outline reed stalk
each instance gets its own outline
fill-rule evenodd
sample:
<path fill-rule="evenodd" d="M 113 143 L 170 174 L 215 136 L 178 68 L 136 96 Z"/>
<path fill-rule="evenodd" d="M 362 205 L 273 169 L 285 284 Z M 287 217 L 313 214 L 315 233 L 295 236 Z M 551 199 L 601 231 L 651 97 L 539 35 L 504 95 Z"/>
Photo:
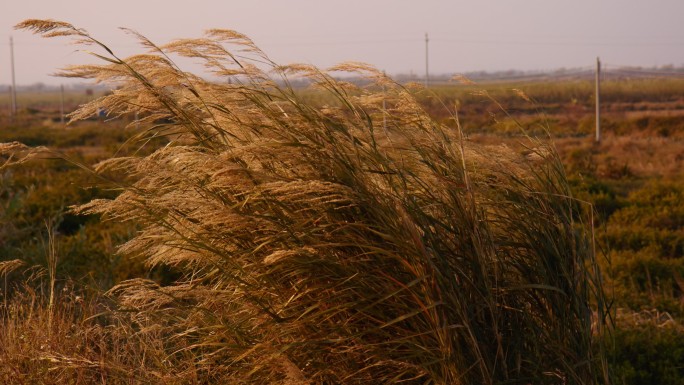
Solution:
<path fill-rule="evenodd" d="M 113 179 L 121 194 L 113 200 L 95 200 L 74 211 L 102 215 L 109 220 L 135 223 L 142 229 L 118 251 L 131 258 L 144 258 L 150 266 L 166 265 L 182 273 L 182 278 L 167 287 L 141 278 L 123 283 L 111 290 L 137 331 L 161 336 L 169 359 L 190 359 L 171 372 L 198 375 L 202 382 L 325 384 L 409 383 L 424 384 L 501 384 L 505 383 L 594 384 L 602 374 L 602 357 L 594 354 L 592 321 L 603 322 L 604 303 L 585 210 L 570 192 L 561 163 L 552 146 L 537 141 L 526 156 L 503 146 L 479 146 L 465 140 L 462 134 L 433 121 L 413 98 L 423 88 L 397 84 L 378 70 L 360 63 L 346 63 L 324 70 L 303 64 L 277 65 L 246 36 L 231 30 L 209 30 L 204 38 L 179 40 L 160 46 L 129 30 L 147 52 L 123 59 L 85 31 L 66 23 L 48 20 L 28 20 L 18 25 L 48 37 L 70 36 L 103 52 L 94 54 L 105 64 L 72 66 L 60 74 L 116 84 L 116 91 L 80 108 L 69 118 L 76 120 L 90 117 L 101 107 L 112 117 L 137 114 L 142 130 L 135 140 L 142 144 L 151 138 L 166 137 L 170 143 L 148 155 L 112 158 L 94 167 L 100 177 Z M 183 71 L 173 62 L 174 55 L 202 61 L 213 80 Z M 320 103 L 304 98 L 291 80 L 302 79 L 323 95 Z M 364 79 L 357 85 L 332 77 L 342 71 Z"/>

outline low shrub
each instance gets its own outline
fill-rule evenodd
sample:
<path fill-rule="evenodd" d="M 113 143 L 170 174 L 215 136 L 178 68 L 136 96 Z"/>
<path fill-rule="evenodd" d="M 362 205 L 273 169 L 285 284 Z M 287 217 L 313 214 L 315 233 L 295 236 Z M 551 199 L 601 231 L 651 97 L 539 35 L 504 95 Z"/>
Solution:
<path fill-rule="evenodd" d="M 639 325 L 626 325 L 615 330 L 613 337 L 614 346 L 611 351 L 611 359 L 614 372 L 614 383 L 622 385 L 649 385 L 653 384 L 670 385 L 678 385 L 684 382 L 684 334 L 684 329 L 679 325 L 668 324 L 666 316 L 659 324 L 652 322 L 646 322 Z"/>

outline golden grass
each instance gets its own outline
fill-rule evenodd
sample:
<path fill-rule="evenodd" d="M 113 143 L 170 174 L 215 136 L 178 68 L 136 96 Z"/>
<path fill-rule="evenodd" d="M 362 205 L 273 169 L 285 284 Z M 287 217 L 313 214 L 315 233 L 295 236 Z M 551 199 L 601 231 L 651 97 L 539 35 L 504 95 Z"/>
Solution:
<path fill-rule="evenodd" d="M 104 50 L 103 65 L 73 66 L 62 74 L 116 83 L 120 88 L 73 113 L 71 119 L 86 119 L 104 105 L 112 116 L 138 113 L 146 130 L 136 138 L 142 142 L 164 135 L 172 141 L 151 154 L 108 159 L 93 170 L 104 178 L 125 175 L 113 181 L 122 193 L 113 200 L 97 200 L 77 208 L 77 212 L 102 214 L 110 220 L 135 222 L 142 229 L 119 250 L 125 256 L 145 258 L 149 265 L 170 265 L 183 275 L 169 287 L 141 279 L 124 282 L 109 292 L 119 303 L 115 336 L 143 339 L 139 349 L 115 339 L 111 368 L 95 367 L 76 353 L 65 353 L 50 361 L 50 370 L 84 370 L 92 376 L 122 367 L 122 373 L 140 375 L 129 364 L 152 360 L 152 375 L 163 380 L 177 375 L 191 383 L 430 383 L 434 384 L 555 383 L 590 384 L 606 373 L 601 349 L 597 355 L 592 345 L 602 332 L 604 303 L 589 232 L 582 220 L 584 209 L 571 195 L 556 151 L 540 142 L 525 157 L 503 146 L 482 147 L 465 140 L 458 129 L 449 129 L 431 120 L 415 100 L 412 91 L 364 64 L 348 63 L 329 69 L 357 73 L 371 81 L 364 88 L 334 79 L 328 72 L 306 65 L 281 66 L 274 63 L 245 36 L 232 31 L 210 30 L 205 38 L 180 40 L 161 47 L 134 33 L 148 53 L 122 59 L 83 30 L 61 22 L 27 20 L 18 26 L 51 36 L 72 36 Z M 305 102 L 288 83 L 301 76 L 336 101 L 326 106 Z M 171 54 L 200 59 L 213 74 L 232 82 L 210 82 L 176 67 Z M 592 333 L 592 311 L 599 312 L 596 334 Z"/>

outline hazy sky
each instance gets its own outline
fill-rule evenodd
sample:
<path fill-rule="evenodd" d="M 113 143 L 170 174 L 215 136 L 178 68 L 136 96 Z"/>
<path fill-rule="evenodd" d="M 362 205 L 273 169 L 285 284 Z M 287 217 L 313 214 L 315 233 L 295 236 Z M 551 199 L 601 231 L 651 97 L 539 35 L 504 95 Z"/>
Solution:
<path fill-rule="evenodd" d="M 668 64 L 684 66 L 684 0 L 425 0 L 354 0 L 336 1 L 314 0 L 247 0 L 235 1 L 117 0 L 111 1 L 89 0 L 17 0 L 5 3 L 0 12 L 0 84 L 10 84 L 9 36 L 13 35 L 17 84 L 40 82 L 55 84 L 64 81 L 49 75 L 64 65 L 84 63 L 91 60 L 64 39 L 42 39 L 26 32 L 13 30 L 13 25 L 26 18 L 51 18 L 66 21 L 85 29 L 123 55 L 141 52 L 130 37 L 116 28 L 122 26 L 134 29 L 160 44 L 175 38 L 196 37 L 208 28 L 229 28 L 247 34 L 274 60 L 281 63 L 304 62 L 324 67 L 348 60 L 367 62 L 392 74 L 415 72 L 422 75 L 425 70 L 425 32 L 429 34 L 430 73 L 457 73 L 481 70 L 544 70 L 565 67 L 585 67 L 593 65 L 597 55 L 603 62 L 615 65 L 659 66 Z"/>

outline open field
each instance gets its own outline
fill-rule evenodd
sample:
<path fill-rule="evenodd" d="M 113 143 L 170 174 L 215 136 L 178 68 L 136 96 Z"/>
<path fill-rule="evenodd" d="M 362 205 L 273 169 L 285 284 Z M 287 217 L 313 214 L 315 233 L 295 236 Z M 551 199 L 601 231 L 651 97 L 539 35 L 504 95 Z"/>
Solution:
<path fill-rule="evenodd" d="M 491 149 L 494 158 L 502 144 L 520 156 L 535 156 L 530 147 L 538 144 L 525 136 L 549 137 L 560 155 L 575 198 L 592 203 L 596 211 L 593 224 L 603 281 L 615 327 L 607 338 L 614 382 L 620 384 L 680 384 L 684 375 L 684 226 L 684 80 L 616 80 L 604 84 L 602 124 L 604 128 L 602 143 L 594 144 L 593 84 L 585 81 L 554 83 L 459 85 L 417 91 L 417 101 L 433 119 L 456 131 L 456 112 L 468 143 Z M 130 325 L 121 314 L 100 329 L 80 329 L 72 334 L 66 330 L 111 306 L 97 301 L 100 293 L 127 279 L 147 277 L 165 286 L 183 275 L 171 266 L 146 267 L 141 260 L 124 259 L 115 253 L 115 246 L 135 237 L 140 229 L 134 225 L 100 221 L 100 214 L 74 215 L 67 207 L 86 203 L 95 198 L 115 198 L 122 187 L 104 183 L 78 164 L 87 165 L 115 156 L 146 154 L 168 143 L 167 137 L 136 140 L 136 125 L 127 127 L 131 118 L 96 118 L 63 127 L 59 119 L 59 94 L 33 94 L 20 99 L 20 115 L 11 123 L 4 108 L 0 118 L 0 142 L 19 141 L 28 145 L 53 147 L 73 161 L 34 161 L 0 171 L 0 260 L 22 259 L 28 266 L 47 266 L 46 259 L 50 249 L 47 234 L 56 232 L 55 245 L 59 259 L 56 269 L 56 282 L 65 291 L 57 296 L 57 310 L 50 316 L 31 318 L 45 307 L 44 284 L 26 284 L 24 294 L 11 297 L 4 291 L 0 355 L 1 365 L 0 379 L 22 378 L 26 384 L 46 377 L 50 360 L 35 362 L 27 358 L 40 353 L 61 364 L 63 378 L 82 378 L 72 383 L 85 383 L 96 380 L 115 383 L 128 375 L 151 379 L 150 374 L 125 372 L 133 367 L 145 367 L 162 372 L 186 361 L 194 340 L 179 339 L 176 354 L 167 362 L 154 362 L 169 348 L 154 340 L 153 334 L 135 333 L 140 340 L 128 341 L 109 327 L 113 325 Z M 119 350 L 114 354 L 95 344 L 80 347 L 71 340 L 76 336 L 92 341 L 107 340 Z M 182 373 L 187 384 L 203 376 L 201 364 Z M 317 100 L 322 95 L 315 91 L 299 91 L 303 100 Z M 15 272 L 10 276 L 10 287 L 23 287 L 21 276 Z M 99 372 L 102 378 L 93 378 L 99 360 L 112 366 Z M 85 96 L 69 95 L 69 110 Z M 39 276 L 28 282 L 46 281 Z M 173 381 L 164 376 L 155 380 Z M 32 343 L 41 348 L 36 354 Z M 148 352 L 134 351 L 143 346 Z M 68 360 L 78 356 L 82 362 Z M 278 361 L 274 365 L 289 365 Z"/>

